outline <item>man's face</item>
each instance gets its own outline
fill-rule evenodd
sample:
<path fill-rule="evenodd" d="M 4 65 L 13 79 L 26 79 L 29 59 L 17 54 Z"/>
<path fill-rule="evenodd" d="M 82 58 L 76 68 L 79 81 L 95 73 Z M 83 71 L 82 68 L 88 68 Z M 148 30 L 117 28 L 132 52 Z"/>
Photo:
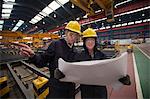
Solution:
<path fill-rule="evenodd" d="M 68 43 L 72 44 L 76 42 L 79 37 L 79 34 L 71 31 L 67 31 L 66 33 L 67 43 Z"/>

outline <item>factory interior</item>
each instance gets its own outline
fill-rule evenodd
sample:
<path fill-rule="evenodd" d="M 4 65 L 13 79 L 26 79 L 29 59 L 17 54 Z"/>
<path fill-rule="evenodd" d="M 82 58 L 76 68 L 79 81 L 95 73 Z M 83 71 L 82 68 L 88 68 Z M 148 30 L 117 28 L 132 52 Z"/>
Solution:
<path fill-rule="evenodd" d="M 150 99 L 150 64 L 150 41 L 150 0 L 0 0 L 0 99 L 62 99 L 63 96 L 55 95 L 58 98 L 51 98 L 51 94 L 54 90 L 51 84 L 52 76 L 52 72 L 55 72 L 59 65 L 58 58 L 62 58 L 67 59 L 66 57 L 71 57 L 71 59 L 76 59 L 68 53 L 72 50 L 74 51 L 71 53 L 81 53 L 87 49 L 85 49 L 87 38 L 94 38 L 95 42 L 95 46 L 97 51 L 102 53 L 105 55 L 105 59 L 98 61 L 103 62 L 111 60 L 117 60 L 124 53 L 128 54 L 127 55 L 126 63 L 121 63 L 126 65 L 126 74 L 129 74 L 131 85 L 122 85 L 120 88 L 112 86 L 111 84 L 105 84 L 107 94 L 105 98 L 95 98 L 94 95 L 90 98 L 83 98 L 81 94 L 82 93 L 82 89 L 81 85 L 85 83 L 74 82 L 72 81 L 75 85 L 75 89 L 72 93 L 74 98 L 63 98 L 64 99 Z M 77 40 L 73 41 L 73 45 L 68 45 L 71 43 L 64 43 L 68 46 L 64 48 L 64 45 L 56 46 L 57 41 L 62 41 L 62 38 L 66 42 L 70 42 L 67 38 L 67 34 L 71 33 L 72 37 L 79 33 Z M 34 62 L 35 56 L 39 55 L 45 55 L 41 62 L 39 59 L 36 65 Z M 94 71 L 87 73 L 86 78 L 91 82 L 93 81 L 87 78 L 92 75 Z M 44 63 L 50 55 L 53 55 L 49 63 Z M 77 62 L 76 60 L 81 58 L 80 57 L 75 60 L 68 61 L 67 64 L 74 64 L 71 62 Z M 95 62 L 91 54 L 91 59 L 87 60 L 89 62 Z M 54 71 L 52 66 L 54 62 L 58 62 L 54 65 L 57 66 Z M 112 71 L 109 67 L 107 71 L 108 74 L 112 72 Z M 58 80 L 58 82 L 62 83 L 61 79 L 53 78 Z M 99 90 L 98 94 L 103 94 L 103 92 Z M 90 33 L 95 33 L 95 36 L 90 35 Z M 98 73 L 91 78 L 97 77 Z M 45 65 L 40 67 L 40 66 L 43 62 Z M 85 34 L 86 30 L 90 30 Z M 66 92 L 62 89 L 62 93 Z M 75 27 L 73 22 L 76 22 Z M 67 79 L 67 72 L 65 76 Z M 88 35 L 87 37 L 83 35 Z M 104 74 L 103 76 L 107 78 Z M 101 84 L 96 85 L 100 86 Z"/>

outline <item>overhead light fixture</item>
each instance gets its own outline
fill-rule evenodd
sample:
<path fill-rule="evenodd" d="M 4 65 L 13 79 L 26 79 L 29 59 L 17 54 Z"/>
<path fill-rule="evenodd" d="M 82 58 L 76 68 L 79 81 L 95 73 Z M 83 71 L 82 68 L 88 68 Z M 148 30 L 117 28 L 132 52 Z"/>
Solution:
<path fill-rule="evenodd" d="M 105 28 L 105 27 L 101 27 L 100 30 L 106 29 Z"/>
<path fill-rule="evenodd" d="M 117 24 L 116 27 L 120 27 L 121 25 L 122 24 Z"/>
<path fill-rule="evenodd" d="M 117 26 L 113 25 L 112 28 L 116 27 Z"/>
<path fill-rule="evenodd" d="M 102 11 L 103 10 L 97 10 L 99 11 L 95 11 L 95 13 L 98 13 Z"/>
<path fill-rule="evenodd" d="M 4 38 L 2 37 L 4 36 L 0 36 L 0 39 Z M 0 30 L 1 30 L 1 29 L 0 28 Z"/>
<path fill-rule="evenodd" d="M 110 27 L 111 26 L 106 26 L 106 29 L 109 29 Z"/>
<path fill-rule="evenodd" d="M 133 1 L 131 0 L 128 0 L 124 1 L 115 5 L 115 7 L 116 9 L 118 5 L 119 6 L 128 2 Z"/>
<path fill-rule="evenodd" d="M 79 17 L 77 18 L 76 19 L 76 20 L 80 20 L 80 17 Z"/>
<path fill-rule="evenodd" d="M 142 15 L 143 16 L 145 16 L 144 12 Z"/>
<path fill-rule="evenodd" d="M 54 18 L 56 18 L 56 14 L 54 14 Z"/>
<path fill-rule="evenodd" d="M 10 14 L 12 10 L 13 9 L 2 9 L 2 13 L 9 13 Z"/>
<path fill-rule="evenodd" d="M 17 24 L 15 25 L 19 27 L 24 23 L 24 21 L 20 20 L 19 20 Z"/>
<path fill-rule="evenodd" d="M 4 22 L 4 20 L 0 20 L 0 24 L 3 24 Z"/>
<path fill-rule="evenodd" d="M 3 28 L 3 25 L 0 25 L 0 28 Z"/>
<path fill-rule="evenodd" d="M 54 10 L 58 9 L 60 6 L 56 1 L 54 1 L 47 6 L 51 8 Z"/>
<path fill-rule="evenodd" d="M 70 1 L 68 0 L 56 0 L 59 2 L 63 5 L 68 2 Z"/>
<path fill-rule="evenodd" d="M 147 22 L 147 19 L 144 19 L 143 22 Z"/>
<path fill-rule="evenodd" d="M 134 13 L 145 10 L 150 8 L 150 6 L 149 6 L 142 8 L 130 11 L 119 14 L 114 15 L 114 17 L 122 16 L 125 15 Z"/>
<path fill-rule="evenodd" d="M 84 18 L 88 18 L 88 14 L 87 14 L 82 17 Z"/>
<path fill-rule="evenodd" d="M 44 24 L 45 24 L 44 20 L 43 23 Z"/>
<path fill-rule="evenodd" d="M 46 7 L 40 12 L 39 12 L 38 16 L 39 14 L 41 18 L 37 17 L 36 16 L 29 21 L 29 23 L 35 24 L 36 23 L 41 20 L 43 20 L 41 19 L 47 16 L 51 13 L 54 11 L 52 10 L 55 10 L 59 8 L 60 7 L 62 6 L 58 3 L 61 3 L 62 5 L 70 1 L 68 0 L 58 0 L 54 1 L 56 0 L 53 1 Z M 56 16 L 56 15 L 55 14 L 55 16 Z"/>
<path fill-rule="evenodd" d="M 15 0 L 2 0 L 5 2 L 15 2 Z"/>
<path fill-rule="evenodd" d="M 35 26 L 35 28 L 38 28 L 38 26 Z"/>
<path fill-rule="evenodd" d="M 10 14 L 2 14 L 2 16 L 1 14 L 2 18 L 9 18 L 10 16 Z"/>
<path fill-rule="evenodd" d="M 3 3 L 2 8 L 12 9 L 13 7 L 13 5 L 11 4 L 4 4 Z"/>
<path fill-rule="evenodd" d="M 128 23 L 123 23 L 122 26 L 126 26 L 127 24 Z"/>
<path fill-rule="evenodd" d="M 18 22 L 12 30 L 12 31 L 16 31 L 24 22 L 23 20 L 19 20 Z"/>
<path fill-rule="evenodd" d="M 136 25 L 138 23 L 142 23 L 142 20 L 138 21 L 135 21 Z"/>
<path fill-rule="evenodd" d="M 11 30 L 13 31 L 16 31 L 19 27 L 15 27 Z"/>
<path fill-rule="evenodd" d="M 74 8 L 75 7 L 73 3 L 71 7 L 72 8 Z"/>

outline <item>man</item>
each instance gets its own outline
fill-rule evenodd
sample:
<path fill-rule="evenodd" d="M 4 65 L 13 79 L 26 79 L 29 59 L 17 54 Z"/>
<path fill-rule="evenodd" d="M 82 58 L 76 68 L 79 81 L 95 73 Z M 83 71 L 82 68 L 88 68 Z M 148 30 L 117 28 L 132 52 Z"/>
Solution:
<path fill-rule="evenodd" d="M 45 52 L 46 53 L 38 54 L 40 55 L 35 54 L 33 50 L 28 46 L 24 44 L 20 44 L 21 48 L 21 54 L 30 57 L 30 61 L 36 65 L 36 66 L 41 67 L 47 66 L 47 64 L 49 64 L 48 66 L 50 70 L 50 85 L 52 88 L 52 90 L 50 90 L 50 93 L 48 98 L 74 98 L 75 84 L 74 84 L 70 82 L 62 82 L 56 79 L 55 80 L 54 73 L 55 70 L 58 66 L 58 59 L 61 58 L 66 61 L 70 61 L 69 62 L 73 61 L 74 54 L 73 49 L 73 44 L 74 44 L 81 33 L 81 29 L 80 24 L 76 21 L 71 21 L 66 25 L 65 30 L 65 34 L 66 38 L 65 39 L 61 39 L 56 41 L 54 41 L 50 44 L 48 48 Z"/>

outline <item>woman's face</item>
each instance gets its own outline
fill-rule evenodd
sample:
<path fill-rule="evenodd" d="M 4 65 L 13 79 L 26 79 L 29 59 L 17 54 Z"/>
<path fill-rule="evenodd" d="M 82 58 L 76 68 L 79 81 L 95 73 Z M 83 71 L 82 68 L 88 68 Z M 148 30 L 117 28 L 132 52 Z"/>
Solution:
<path fill-rule="evenodd" d="M 93 50 L 95 45 L 95 38 L 88 38 L 85 40 L 85 44 L 88 50 Z"/>

